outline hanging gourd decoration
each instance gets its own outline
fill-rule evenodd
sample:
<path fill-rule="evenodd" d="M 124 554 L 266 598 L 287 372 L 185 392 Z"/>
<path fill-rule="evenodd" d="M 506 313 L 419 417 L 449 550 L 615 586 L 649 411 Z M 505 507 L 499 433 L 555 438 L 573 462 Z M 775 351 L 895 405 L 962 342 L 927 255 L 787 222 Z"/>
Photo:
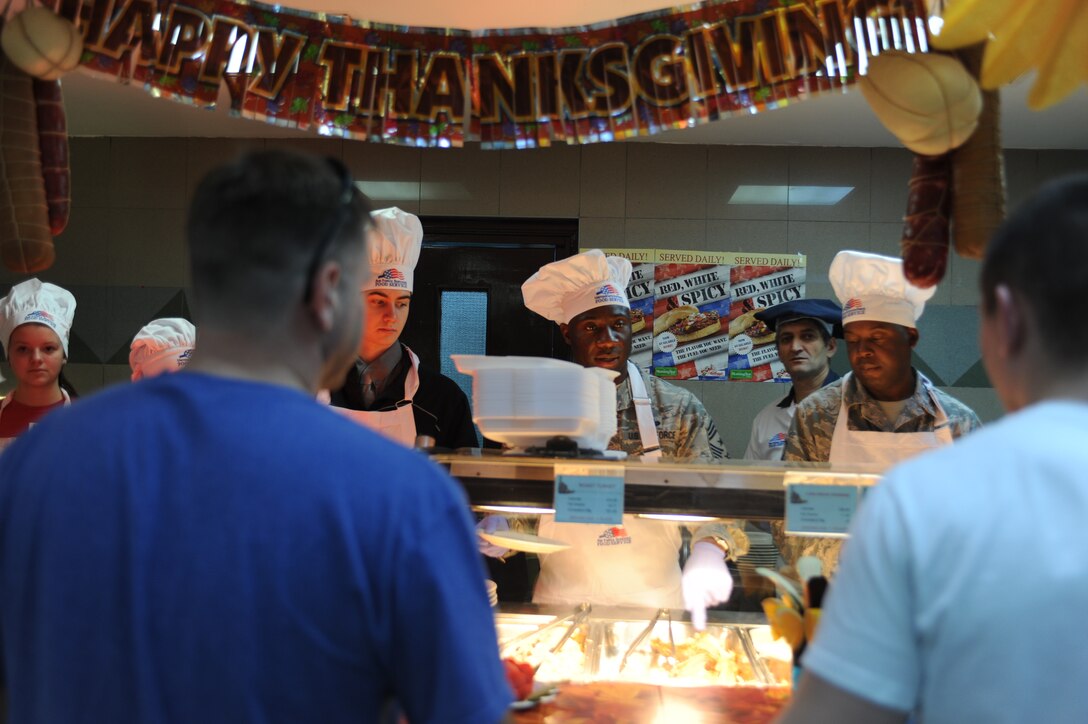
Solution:
<path fill-rule="evenodd" d="M 74 24 L 43 7 L 32 7 L 1 21 L 0 41 L 0 156 L 0 260 L 7 269 L 22 274 L 37 273 L 49 268 L 55 260 L 54 238 L 66 228 L 70 209 L 70 168 L 65 116 L 59 76 L 78 65 L 82 52 L 82 38 Z"/>
<path fill-rule="evenodd" d="M 868 74 L 858 79 L 863 94 L 879 120 L 905 147 L 919 154 L 934 156 L 945 153 L 962 145 L 976 129 L 982 105 L 982 96 L 977 83 L 956 57 L 936 53 L 921 54 L 890 51 L 869 59 Z"/>
<path fill-rule="evenodd" d="M 42 80 L 54 80 L 78 66 L 83 50 L 82 36 L 75 24 L 44 7 L 32 6 L 16 14 L 6 22 L 0 37 L 0 46 L 13 64 L 29 75 Z"/>

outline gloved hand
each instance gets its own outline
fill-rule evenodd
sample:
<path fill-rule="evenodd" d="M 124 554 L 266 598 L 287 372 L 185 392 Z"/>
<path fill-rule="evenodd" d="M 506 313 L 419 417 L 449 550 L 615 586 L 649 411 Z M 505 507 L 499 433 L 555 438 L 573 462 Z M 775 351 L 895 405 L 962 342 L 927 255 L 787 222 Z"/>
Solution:
<path fill-rule="evenodd" d="M 487 515 L 475 525 L 478 533 L 491 533 L 509 530 L 509 523 L 505 517 L 497 515 Z M 483 538 L 479 536 L 479 550 L 484 555 L 495 558 L 501 558 L 510 550 L 504 547 L 493 545 Z"/>
<path fill-rule="evenodd" d="M 707 541 L 697 541 L 693 546 L 682 575 L 682 591 L 685 609 L 690 612 L 693 626 L 698 631 L 704 630 L 706 625 L 706 607 L 727 601 L 730 597 L 733 586 L 732 577 L 726 565 L 722 550 L 714 544 Z"/>

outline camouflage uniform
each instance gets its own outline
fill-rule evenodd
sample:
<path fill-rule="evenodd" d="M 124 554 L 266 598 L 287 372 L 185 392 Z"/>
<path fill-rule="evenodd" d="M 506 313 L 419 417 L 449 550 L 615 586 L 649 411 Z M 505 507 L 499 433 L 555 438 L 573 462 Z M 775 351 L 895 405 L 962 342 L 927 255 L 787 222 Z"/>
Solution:
<path fill-rule="evenodd" d="M 981 425 L 977 415 L 968 407 L 949 395 L 935 388 L 925 376 L 916 372 L 916 387 L 894 424 L 887 420 L 884 411 L 852 373 L 812 394 L 799 404 L 794 420 L 790 427 L 783 459 L 789 461 L 828 462 L 833 435 L 844 393 L 846 397 L 849 429 L 861 431 L 904 433 L 931 432 L 934 428 L 936 412 L 929 393 L 934 394 L 948 417 L 953 438 L 958 438 Z"/>
<path fill-rule="evenodd" d="M 684 462 L 714 462 L 728 457 L 725 446 L 714 421 L 700 401 L 689 391 L 653 376 L 649 376 L 640 370 L 651 404 L 663 458 L 675 458 Z M 629 379 L 617 386 L 617 433 L 610 442 L 609 449 L 622 450 L 633 456 L 641 455 L 643 451 Z M 730 559 L 746 554 L 749 546 L 747 535 L 735 521 L 705 523 L 697 528 L 686 526 L 692 533 L 692 541 L 711 536 L 724 538 L 728 542 Z"/>
<path fill-rule="evenodd" d="M 934 428 L 936 410 L 930 397 L 930 391 L 938 399 L 948 418 L 953 440 L 981 426 L 980 420 L 971 409 L 951 396 L 935 388 L 923 374 L 916 371 L 916 389 L 892 425 L 883 410 L 852 373 L 812 394 L 799 404 L 789 431 L 783 460 L 790 461 L 829 462 L 832 438 L 845 393 L 849 429 L 863 431 L 899 433 L 931 432 Z M 823 561 L 825 572 L 832 572 L 837 566 L 842 540 L 784 536 L 783 522 L 777 521 L 771 526 L 775 539 L 784 560 L 793 565 L 801 555 L 817 555 Z"/>
<path fill-rule="evenodd" d="M 650 400 L 663 458 L 678 458 L 684 462 L 711 462 L 728 457 L 725 446 L 713 420 L 702 404 L 691 392 L 640 371 Z M 618 431 L 610 442 L 609 449 L 622 450 L 631 455 L 642 455 L 642 448 L 636 413 L 629 380 L 625 380 L 617 389 Z"/>

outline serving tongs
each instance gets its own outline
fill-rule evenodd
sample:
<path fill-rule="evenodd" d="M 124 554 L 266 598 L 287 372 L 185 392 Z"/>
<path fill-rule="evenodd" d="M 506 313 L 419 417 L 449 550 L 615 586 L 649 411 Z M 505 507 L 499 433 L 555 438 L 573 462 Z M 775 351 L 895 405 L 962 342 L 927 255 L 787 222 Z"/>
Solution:
<path fill-rule="evenodd" d="M 668 618 L 668 626 L 669 642 L 671 649 L 671 657 L 674 663 L 678 660 L 676 646 L 673 633 L 673 622 L 671 616 L 671 610 L 667 610 Z"/>
<path fill-rule="evenodd" d="M 589 603 L 581 603 L 572 613 L 565 616 L 556 618 L 536 628 L 518 635 L 506 641 L 500 648 L 501 654 L 505 656 L 509 652 L 524 642 L 531 639 L 537 639 L 547 632 L 564 624 L 582 615 L 583 609 L 588 613 Z"/>
<path fill-rule="evenodd" d="M 554 623 L 559 623 L 570 619 L 570 623 L 565 633 L 559 640 L 541 659 L 534 668 L 534 673 L 540 669 L 544 662 L 561 649 L 577 629 L 579 625 L 583 623 L 588 616 L 592 608 L 589 603 L 581 603 L 575 613 Z"/>
<path fill-rule="evenodd" d="M 621 661 L 618 672 L 623 672 L 629 657 L 638 647 L 652 630 L 661 617 L 665 614 L 671 615 L 667 609 L 659 609 L 650 620 L 648 624 L 635 639 L 626 651 Z"/>

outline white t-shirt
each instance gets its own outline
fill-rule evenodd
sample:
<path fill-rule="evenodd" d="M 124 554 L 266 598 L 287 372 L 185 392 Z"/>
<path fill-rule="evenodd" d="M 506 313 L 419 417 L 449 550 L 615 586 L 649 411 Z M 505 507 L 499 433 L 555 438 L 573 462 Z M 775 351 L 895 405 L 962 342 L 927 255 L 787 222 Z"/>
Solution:
<path fill-rule="evenodd" d="M 1039 404 L 969 435 L 948 446 L 898 465 L 866 496 L 843 554 L 840 572 L 832 582 L 819 631 L 801 663 L 827 681 L 862 698 L 900 711 L 919 710 L 918 722 L 960 724 L 964 722 L 1088 722 L 1088 649 L 1083 636 L 1088 604 L 1088 404 L 1065 401 Z"/>
<path fill-rule="evenodd" d="M 791 400 L 787 406 L 781 406 L 783 401 L 779 400 L 769 404 L 758 413 L 753 422 L 749 443 L 744 456 L 745 460 L 764 460 L 777 461 L 782 459 L 786 442 L 787 433 L 797 408 L 796 403 Z"/>

